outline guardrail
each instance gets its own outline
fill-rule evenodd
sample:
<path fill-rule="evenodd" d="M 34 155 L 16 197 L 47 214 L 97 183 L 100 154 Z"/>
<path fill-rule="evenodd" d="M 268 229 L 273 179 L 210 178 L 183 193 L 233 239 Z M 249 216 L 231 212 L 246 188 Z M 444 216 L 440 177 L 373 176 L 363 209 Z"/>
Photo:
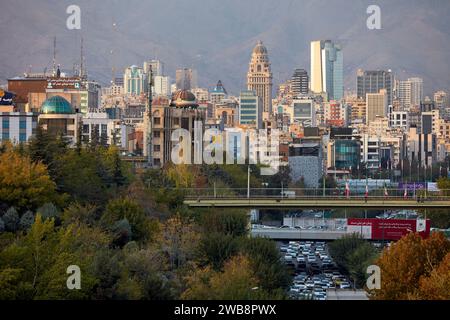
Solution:
<path fill-rule="evenodd" d="M 182 189 L 186 199 L 280 199 L 307 200 L 360 200 L 364 201 L 377 200 L 403 200 L 408 201 L 415 200 L 419 202 L 430 201 L 450 201 L 450 190 L 431 191 L 427 190 L 409 190 L 406 195 L 404 190 L 394 189 L 382 189 L 372 190 L 367 194 L 359 192 L 357 193 L 351 190 L 349 195 L 345 194 L 345 189 L 305 189 L 291 188 L 287 189 L 277 188 L 252 188 L 248 189 L 242 188 L 194 188 L 192 189 Z"/>

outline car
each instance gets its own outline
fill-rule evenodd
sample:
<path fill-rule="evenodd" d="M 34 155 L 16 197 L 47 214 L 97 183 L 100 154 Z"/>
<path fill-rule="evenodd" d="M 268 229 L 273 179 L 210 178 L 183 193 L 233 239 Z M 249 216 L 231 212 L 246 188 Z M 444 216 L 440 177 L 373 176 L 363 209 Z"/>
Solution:
<path fill-rule="evenodd" d="M 282 229 L 289 229 L 292 227 L 285 225 L 283 225 L 278 228 Z"/>
<path fill-rule="evenodd" d="M 305 262 L 305 258 L 302 256 L 297 256 L 296 258 L 297 262 Z"/>
<path fill-rule="evenodd" d="M 351 287 L 350 283 L 346 282 L 342 282 L 341 284 L 340 282 L 340 289 L 350 289 Z"/>
<path fill-rule="evenodd" d="M 285 260 L 290 261 L 293 259 L 292 255 L 285 255 L 284 258 Z"/>

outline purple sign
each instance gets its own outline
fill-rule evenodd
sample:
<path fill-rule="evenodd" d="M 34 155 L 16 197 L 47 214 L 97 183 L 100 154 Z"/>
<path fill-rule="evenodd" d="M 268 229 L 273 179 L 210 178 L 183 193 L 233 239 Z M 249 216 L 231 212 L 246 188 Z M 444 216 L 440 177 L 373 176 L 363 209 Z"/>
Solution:
<path fill-rule="evenodd" d="M 407 189 L 409 191 L 419 190 L 423 190 L 426 189 L 426 183 L 422 182 L 408 182 L 406 183 L 399 183 L 398 188 L 400 189 L 398 190 L 403 190 Z"/>

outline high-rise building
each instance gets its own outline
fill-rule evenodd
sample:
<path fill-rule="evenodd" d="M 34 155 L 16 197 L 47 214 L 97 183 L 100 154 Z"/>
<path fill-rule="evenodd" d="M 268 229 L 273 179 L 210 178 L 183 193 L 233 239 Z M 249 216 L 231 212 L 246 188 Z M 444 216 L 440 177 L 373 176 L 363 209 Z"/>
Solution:
<path fill-rule="evenodd" d="M 411 78 L 404 80 L 399 81 L 398 86 L 398 97 L 402 106 L 408 108 L 414 107 L 420 105 L 421 101 L 423 101 L 423 79 L 415 77 L 417 78 Z"/>
<path fill-rule="evenodd" d="M 198 83 L 197 72 L 195 69 L 182 68 L 184 69 L 177 69 L 176 72 L 176 84 L 177 90 L 191 90 L 198 87 Z"/>
<path fill-rule="evenodd" d="M 329 100 L 341 100 L 344 94 L 343 77 L 343 54 L 341 46 L 329 40 L 311 41 L 311 91 L 315 93 L 327 93 Z"/>
<path fill-rule="evenodd" d="M 291 90 L 293 94 L 298 96 L 302 94 L 308 94 L 309 88 L 309 77 L 307 71 L 303 69 L 295 69 L 291 79 Z"/>
<path fill-rule="evenodd" d="M 267 49 L 260 40 L 255 47 L 254 47 L 251 58 L 247 75 L 247 86 L 248 90 L 255 91 L 257 96 L 261 98 L 263 107 L 263 111 L 271 114 L 272 110 L 272 74 Z"/>
<path fill-rule="evenodd" d="M 366 93 L 366 123 L 367 125 L 373 121 L 378 117 L 387 117 L 388 113 L 387 94 L 385 89 L 381 89 L 379 93 Z"/>
<path fill-rule="evenodd" d="M 382 70 L 370 71 L 365 71 L 360 68 L 357 72 L 357 98 L 361 99 L 365 99 L 367 93 L 378 93 L 382 89 L 386 89 L 388 101 L 388 105 L 392 105 L 393 95 L 393 88 L 394 82 L 393 75 L 391 70 L 386 71 Z"/>
<path fill-rule="evenodd" d="M 153 89 L 153 93 L 157 95 L 161 95 L 170 96 L 171 94 L 171 88 L 170 77 L 166 76 L 154 76 L 153 80 L 154 84 Z"/>
<path fill-rule="evenodd" d="M 239 98 L 239 123 L 242 125 L 249 126 L 255 128 L 260 129 L 262 125 L 262 99 L 257 95 L 255 91 L 247 90 L 249 91 L 242 91 Z"/>
<path fill-rule="evenodd" d="M 145 74 L 143 69 L 136 66 L 137 65 L 133 65 L 125 69 L 124 78 L 124 90 L 126 94 L 139 95 L 145 91 Z"/>
<path fill-rule="evenodd" d="M 143 68 L 145 73 L 148 74 L 151 66 L 151 68 L 153 77 L 158 76 L 162 76 L 164 75 L 164 71 L 163 67 L 164 67 L 163 63 L 159 60 L 152 60 L 144 62 Z"/>

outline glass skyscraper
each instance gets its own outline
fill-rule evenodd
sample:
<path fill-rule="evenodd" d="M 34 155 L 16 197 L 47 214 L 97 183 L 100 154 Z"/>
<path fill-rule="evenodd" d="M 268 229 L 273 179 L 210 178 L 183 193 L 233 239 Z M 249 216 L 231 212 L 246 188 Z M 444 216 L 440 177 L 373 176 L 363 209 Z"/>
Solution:
<path fill-rule="evenodd" d="M 315 93 L 320 93 L 324 92 L 328 94 L 328 100 L 341 100 L 344 94 L 343 77 L 343 54 L 341 46 L 329 40 L 311 41 L 311 90 Z"/>

